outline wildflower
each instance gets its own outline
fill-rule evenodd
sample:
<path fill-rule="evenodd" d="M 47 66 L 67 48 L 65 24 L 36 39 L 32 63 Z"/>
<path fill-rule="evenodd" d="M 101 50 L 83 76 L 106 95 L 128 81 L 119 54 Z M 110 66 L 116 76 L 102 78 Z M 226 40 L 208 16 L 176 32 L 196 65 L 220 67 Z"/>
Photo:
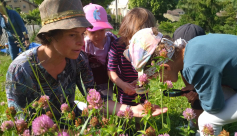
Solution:
<path fill-rule="evenodd" d="M 188 120 L 188 121 L 195 118 L 196 114 L 194 112 L 191 108 L 187 108 L 184 112 L 183 110 L 183 114 L 184 118 Z"/>
<path fill-rule="evenodd" d="M 75 118 L 75 114 L 73 110 L 72 112 L 68 114 L 68 118 L 71 120 L 74 120 Z"/>
<path fill-rule="evenodd" d="M 171 88 L 173 88 L 173 85 L 171 81 L 169 80 L 165 81 L 165 82 L 167 85 L 168 89 Z"/>
<path fill-rule="evenodd" d="M 23 132 L 22 136 L 30 136 L 30 132 L 29 129 L 27 129 Z"/>
<path fill-rule="evenodd" d="M 60 110 L 61 108 L 62 113 L 65 113 L 70 111 L 70 106 L 69 108 L 68 104 L 64 103 L 62 104 Z"/>
<path fill-rule="evenodd" d="M 39 104 L 36 100 L 32 105 L 33 108 L 38 108 Z"/>
<path fill-rule="evenodd" d="M 58 136 L 68 136 L 70 135 L 66 132 L 64 132 L 60 133 L 59 131 Z"/>
<path fill-rule="evenodd" d="M 148 81 L 148 79 L 147 74 L 144 73 L 144 74 L 140 76 L 138 80 L 139 80 L 139 86 L 145 85 Z"/>
<path fill-rule="evenodd" d="M 214 135 L 214 131 L 213 127 L 209 124 L 208 124 L 204 125 L 204 126 L 202 131 L 204 135 Z"/>
<path fill-rule="evenodd" d="M 34 121 L 32 123 L 32 129 L 35 135 L 42 135 L 48 131 L 49 129 L 53 127 L 54 123 L 47 115 L 43 114 L 42 115 L 34 119 Z"/>
<path fill-rule="evenodd" d="M 99 122 L 98 121 L 97 117 L 95 116 L 91 118 L 90 123 L 94 128 L 96 125 L 98 125 Z"/>
<path fill-rule="evenodd" d="M 89 115 L 88 108 L 84 108 L 82 112 L 82 116 L 88 116 Z"/>
<path fill-rule="evenodd" d="M 146 128 L 146 132 L 145 130 L 147 136 L 156 136 L 155 131 L 155 129 L 150 126 L 147 130 Z"/>
<path fill-rule="evenodd" d="M 167 57 L 167 51 L 164 49 L 163 49 L 159 52 L 160 56 L 161 56 L 165 58 Z"/>
<path fill-rule="evenodd" d="M 170 135 L 166 133 L 163 135 L 161 134 L 157 136 L 170 136 Z"/>
<path fill-rule="evenodd" d="M 102 101 L 100 93 L 98 92 L 94 89 L 90 89 L 89 92 L 89 94 L 87 96 L 87 100 L 92 107 L 96 109 L 100 109 L 102 106 L 103 101 Z"/>
<path fill-rule="evenodd" d="M 118 136 L 128 136 L 128 134 L 124 135 L 126 134 L 121 134 Z"/>
<path fill-rule="evenodd" d="M 8 107 L 6 110 L 6 114 L 8 119 L 10 120 L 15 117 L 16 113 L 16 111 L 14 107 L 12 106 L 13 107 Z"/>
<path fill-rule="evenodd" d="M 133 112 L 128 106 L 124 112 L 124 114 L 125 118 L 130 119 L 133 117 Z"/>
<path fill-rule="evenodd" d="M 223 129 L 218 136 L 229 136 L 229 132 L 227 132 L 227 131 Z M 214 135 L 214 134 L 213 133 L 213 135 Z"/>
<path fill-rule="evenodd" d="M 155 65 L 155 61 L 154 60 L 151 62 L 151 66 L 154 66 Z"/>
<path fill-rule="evenodd" d="M 4 121 L 1 126 L 1 129 L 3 132 L 8 130 L 14 127 L 14 123 L 11 121 Z"/>
<path fill-rule="evenodd" d="M 106 118 L 104 116 L 102 119 L 102 124 L 103 122 L 102 127 L 103 127 L 107 125 L 108 125 L 108 121 L 110 121 Z"/>
<path fill-rule="evenodd" d="M 235 136 L 237 136 L 237 132 L 235 132 Z"/>
<path fill-rule="evenodd" d="M 150 103 L 152 102 L 150 102 L 146 100 L 145 99 L 144 106 L 143 104 L 145 111 L 145 113 L 148 114 L 149 112 L 150 110 L 152 114 L 155 110 L 154 106 Z"/>
<path fill-rule="evenodd" d="M 1 101 L 1 106 L 3 106 L 7 103 L 3 101 L 2 103 Z"/>
<path fill-rule="evenodd" d="M 54 132 L 58 131 L 58 128 L 57 124 L 54 124 L 52 128 L 52 132 Z"/>
<path fill-rule="evenodd" d="M 51 111 L 47 111 L 46 114 L 48 116 L 52 119 L 53 117 L 53 113 L 52 115 Z"/>
<path fill-rule="evenodd" d="M 38 102 L 40 106 L 40 108 L 47 109 L 45 108 L 49 108 L 48 107 L 49 96 L 45 95 L 44 96 L 40 96 L 42 97 L 38 100 Z"/>
<path fill-rule="evenodd" d="M 76 127 L 80 126 L 82 124 L 82 120 L 79 118 L 78 117 L 75 121 L 75 123 Z"/>
<path fill-rule="evenodd" d="M 123 118 L 124 116 L 124 111 L 119 110 L 117 114 L 117 115 L 119 118 Z"/>
<path fill-rule="evenodd" d="M 20 119 L 15 121 L 17 132 L 18 134 L 22 134 L 24 131 L 25 130 L 27 129 L 27 123 L 23 120 L 25 119 Z"/>

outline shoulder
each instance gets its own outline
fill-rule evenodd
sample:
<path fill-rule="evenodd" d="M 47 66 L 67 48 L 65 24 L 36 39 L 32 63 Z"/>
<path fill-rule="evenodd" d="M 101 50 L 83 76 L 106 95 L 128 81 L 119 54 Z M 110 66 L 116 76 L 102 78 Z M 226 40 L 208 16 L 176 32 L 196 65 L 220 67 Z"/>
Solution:
<path fill-rule="evenodd" d="M 105 35 L 115 39 L 117 39 L 117 35 L 116 35 L 109 31 L 108 30 L 105 34 Z"/>

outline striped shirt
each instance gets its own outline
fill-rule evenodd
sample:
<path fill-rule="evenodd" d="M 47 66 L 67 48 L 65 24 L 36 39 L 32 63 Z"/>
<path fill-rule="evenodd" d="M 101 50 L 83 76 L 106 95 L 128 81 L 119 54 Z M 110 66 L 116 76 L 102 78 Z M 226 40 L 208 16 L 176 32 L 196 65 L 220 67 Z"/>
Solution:
<path fill-rule="evenodd" d="M 119 78 L 125 82 L 130 83 L 137 79 L 138 78 L 138 74 L 129 61 L 124 57 L 123 53 L 126 48 L 126 46 L 125 44 L 119 45 L 118 43 L 119 39 L 116 39 L 111 45 L 110 49 L 108 53 L 108 71 L 112 71 L 116 72 Z M 134 102 L 132 102 L 138 94 L 131 95 L 127 95 L 122 89 L 118 87 L 118 93 L 117 100 L 122 104 L 133 105 L 131 106 L 138 105 Z M 141 96 L 141 103 L 143 103 L 144 102 L 146 98 L 145 94 L 139 96 Z"/>

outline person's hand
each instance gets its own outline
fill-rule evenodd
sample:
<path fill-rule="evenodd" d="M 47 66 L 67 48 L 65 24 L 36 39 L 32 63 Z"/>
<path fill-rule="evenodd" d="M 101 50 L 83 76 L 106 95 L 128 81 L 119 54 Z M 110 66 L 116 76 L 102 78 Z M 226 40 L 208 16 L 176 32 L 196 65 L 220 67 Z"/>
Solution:
<path fill-rule="evenodd" d="M 185 93 L 181 96 L 185 96 L 188 100 L 189 104 L 190 102 L 192 106 L 194 102 L 194 101 L 198 99 L 198 94 L 195 92 L 191 90 L 195 90 L 193 85 L 189 85 L 180 90 L 183 91 L 189 91 L 187 90 L 191 91 L 189 93 Z"/>
<path fill-rule="evenodd" d="M 30 43 L 29 44 L 29 40 L 25 40 L 25 46 L 28 47 L 29 47 Z"/>
<path fill-rule="evenodd" d="M 145 111 L 144 107 L 140 104 L 136 106 L 131 106 L 131 110 L 132 110 L 134 114 L 132 115 L 135 117 L 142 117 L 146 115 L 144 112 Z M 157 105 L 153 105 L 155 109 L 155 110 L 152 114 L 152 116 L 157 116 L 161 114 L 162 112 L 165 113 L 167 112 L 168 108 L 167 107 L 163 107 L 162 109 Z"/>
<path fill-rule="evenodd" d="M 136 93 L 135 89 L 135 85 L 134 87 L 131 83 L 125 83 L 122 88 L 122 89 L 126 94 L 131 95 L 135 94 Z"/>

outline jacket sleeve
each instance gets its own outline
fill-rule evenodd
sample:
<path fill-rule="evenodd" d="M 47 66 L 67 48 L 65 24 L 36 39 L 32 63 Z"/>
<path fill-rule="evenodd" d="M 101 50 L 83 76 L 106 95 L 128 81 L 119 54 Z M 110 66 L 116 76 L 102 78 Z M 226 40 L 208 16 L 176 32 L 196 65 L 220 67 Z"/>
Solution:
<path fill-rule="evenodd" d="M 221 84 L 222 76 L 220 71 L 215 67 L 207 65 L 193 65 L 183 70 L 183 75 L 186 80 L 191 84 L 194 85 L 195 88 L 199 96 L 200 102 L 201 100 L 201 105 L 204 110 L 210 113 L 216 113 L 220 112 L 223 108 L 225 104 L 225 102 Z"/>

